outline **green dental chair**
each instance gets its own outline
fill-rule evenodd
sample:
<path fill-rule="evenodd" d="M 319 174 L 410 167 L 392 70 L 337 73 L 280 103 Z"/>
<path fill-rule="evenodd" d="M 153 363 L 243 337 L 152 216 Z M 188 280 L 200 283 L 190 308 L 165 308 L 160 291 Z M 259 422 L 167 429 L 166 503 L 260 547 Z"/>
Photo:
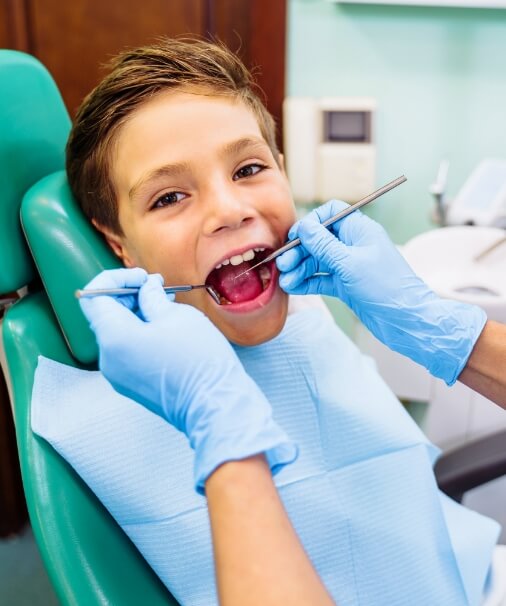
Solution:
<path fill-rule="evenodd" d="M 37 356 L 43 355 L 69 365 L 90 368 L 96 361 L 96 345 L 72 293 L 103 268 L 116 267 L 118 263 L 97 235 L 88 226 L 72 200 L 63 170 L 64 149 L 71 122 L 50 74 L 35 59 L 19 52 L 0 50 L 0 252 L 0 295 L 28 286 L 29 293 L 7 311 L 3 320 L 2 339 L 6 362 L 4 370 L 10 389 L 24 487 L 33 531 L 52 584 L 61 603 L 83 606 L 105 605 L 138 606 L 142 604 L 157 606 L 177 604 L 134 546 L 89 489 L 48 444 L 33 434 L 30 427 L 30 399 Z M 21 202 L 26 191 L 21 211 L 23 223 L 38 270 L 34 264 L 19 221 Z M 37 271 L 43 276 L 49 299 L 40 284 Z"/>
<path fill-rule="evenodd" d="M 4 370 L 10 388 L 24 485 L 33 531 L 49 576 L 61 603 L 83 606 L 105 605 L 122 606 L 145 604 L 152 606 L 177 604 L 120 528 L 84 483 L 47 443 L 33 434 L 30 425 L 30 404 L 34 373 L 39 355 L 82 368 L 94 368 L 97 354 L 96 345 L 73 294 L 102 269 L 118 266 L 118 262 L 101 239 L 85 220 L 71 196 L 64 171 L 64 148 L 69 129 L 69 118 L 56 87 L 47 71 L 32 57 L 13 51 L 0 51 L 0 234 L 0 294 L 28 287 L 25 296 L 8 309 L 3 322 L 1 337 L 6 362 Z M 439 460 L 440 486 L 457 499 L 467 490 L 506 473 L 506 436 L 474 445 L 471 458 L 466 459 L 467 447 Z"/>

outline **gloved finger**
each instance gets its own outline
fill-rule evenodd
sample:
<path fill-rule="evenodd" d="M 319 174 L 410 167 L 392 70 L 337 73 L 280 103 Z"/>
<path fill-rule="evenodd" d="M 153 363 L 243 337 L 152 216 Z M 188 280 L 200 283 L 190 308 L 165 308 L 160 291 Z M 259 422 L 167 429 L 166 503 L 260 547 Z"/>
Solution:
<path fill-rule="evenodd" d="M 107 289 L 133 287 L 139 287 L 146 281 L 148 274 L 144 269 L 136 267 L 138 268 L 121 268 L 110 270 L 104 270 L 89 282 L 85 287 L 85 289 Z"/>
<path fill-rule="evenodd" d="M 123 333 L 128 330 L 128 325 L 135 325 L 140 322 L 139 318 L 134 313 L 119 302 L 115 297 L 107 296 L 99 296 L 91 298 L 82 298 L 79 300 L 82 310 L 99 342 L 103 341 L 106 336 L 115 332 Z"/>
<path fill-rule="evenodd" d="M 105 289 L 128 288 L 139 288 L 147 278 L 147 272 L 141 268 L 120 268 L 112 270 L 104 270 L 89 282 L 84 289 Z M 136 310 L 137 306 L 137 295 L 121 295 L 116 298 L 120 304 L 132 310 Z M 82 301 L 88 301 L 88 298 L 83 298 Z M 86 302 L 83 304 L 86 306 Z"/>
<path fill-rule="evenodd" d="M 171 299 L 174 300 L 174 295 L 167 295 L 163 288 L 163 277 L 159 274 L 150 274 L 147 279 L 140 289 L 138 298 L 139 310 L 146 322 L 150 322 L 154 321 L 158 318 L 166 316 L 170 311 Z"/>
<path fill-rule="evenodd" d="M 334 282 L 332 276 L 328 275 L 326 276 L 312 276 L 304 280 L 297 285 L 290 288 L 289 294 L 301 295 L 316 294 L 334 296 L 334 289 L 335 291 Z"/>
<path fill-rule="evenodd" d="M 288 240 L 292 240 L 298 237 L 298 228 L 300 224 L 300 220 L 297 220 L 291 227 L 288 232 L 287 237 Z"/>
<path fill-rule="evenodd" d="M 293 270 L 296 266 L 300 264 L 304 259 L 308 257 L 309 253 L 305 250 L 303 246 L 299 245 L 287 251 L 278 257 L 276 259 L 276 264 L 278 268 L 281 272 L 285 272 Z"/>
<path fill-rule="evenodd" d="M 343 242 L 348 245 L 354 245 L 358 243 L 370 243 L 378 237 L 378 234 L 384 232 L 382 226 L 362 213 L 360 210 L 356 210 L 347 216 L 330 225 L 328 229 Z M 308 215 L 308 220 L 312 220 L 315 214 L 320 222 L 321 223 L 350 206 L 344 202 L 339 200 L 331 200 Z"/>
<path fill-rule="evenodd" d="M 287 292 L 293 292 L 293 288 L 296 288 L 297 286 L 317 272 L 326 270 L 311 256 L 309 256 L 300 264 L 290 271 L 280 275 L 279 282 L 281 288 Z"/>
<path fill-rule="evenodd" d="M 279 270 L 285 272 L 293 270 L 302 260 L 308 256 L 308 252 L 303 248 L 305 247 L 299 245 L 282 254 L 276 259 L 276 263 Z M 293 240 L 299 237 L 299 230 L 302 222 L 305 222 L 309 220 L 317 220 L 321 222 L 320 217 L 316 211 L 317 209 L 312 211 L 302 219 L 293 224 L 288 233 L 288 241 Z M 324 215 L 330 213 L 333 207 L 332 204 L 342 205 L 343 208 L 348 206 L 346 203 L 334 200 L 326 203 L 321 208 Z"/>
<path fill-rule="evenodd" d="M 332 232 L 344 243 L 349 246 L 358 244 L 373 243 L 377 238 L 379 234 L 384 232 L 382 226 L 362 213 L 360 210 L 356 210 L 346 217 L 340 220 L 331 226 Z"/>
<path fill-rule="evenodd" d="M 320 224 L 337 214 L 339 212 L 349 207 L 349 205 L 342 201 L 333 199 L 308 213 L 304 218 L 296 223 L 292 228 L 294 231 L 292 239 L 296 237 L 300 237 L 300 232 L 301 228 L 309 223 L 316 223 Z"/>
<path fill-rule="evenodd" d="M 325 269 L 318 269 L 318 271 L 339 271 L 349 258 L 349 252 L 346 245 L 339 241 L 328 229 L 323 227 L 314 217 L 302 222 L 299 231 L 299 236 L 304 247 L 312 256 L 316 258 Z"/>
<path fill-rule="evenodd" d="M 339 212 L 349 207 L 349 204 L 340 200 L 332 199 L 327 202 L 309 213 L 306 217 L 317 217 L 320 223 L 322 223 L 335 215 Z"/>

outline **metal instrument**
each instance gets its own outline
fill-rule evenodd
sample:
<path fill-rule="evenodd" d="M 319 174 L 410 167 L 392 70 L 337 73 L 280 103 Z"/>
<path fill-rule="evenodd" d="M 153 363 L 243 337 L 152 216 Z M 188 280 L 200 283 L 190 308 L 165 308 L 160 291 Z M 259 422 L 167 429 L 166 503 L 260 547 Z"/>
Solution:
<path fill-rule="evenodd" d="M 352 205 L 326 220 L 322 225 L 327 227 L 376 199 L 407 180 L 405 176 L 402 176 L 389 183 Z M 102 289 L 88 289 L 78 290 L 74 293 L 77 298 L 107 295 L 114 296 L 119 296 L 137 294 L 139 288 L 130 288 Z M 221 304 L 221 298 L 217 291 L 211 286 L 206 284 L 192 285 L 186 285 L 164 286 L 165 293 L 172 293 L 190 291 L 194 289 L 206 289 L 209 294 L 217 304 Z M 276 257 L 300 244 L 300 239 L 296 238 L 275 251 L 258 263 L 239 274 L 236 278 L 247 273 L 263 264 L 276 258 Z"/>
<path fill-rule="evenodd" d="M 107 295 L 110 296 L 122 296 L 126 295 L 137 294 L 140 289 L 136 287 L 129 288 L 103 289 L 88 289 L 76 290 L 75 293 L 76 298 L 90 297 Z M 194 289 L 206 289 L 209 294 L 218 305 L 221 300 L 220 296 L 212 286 L 204 284 L 198 285 L 177 285 L 164 287 L 164 291 L 167 293 L 173 293 L 190 291 Z"/>
<path fill-rule="evenodd" d="M 325 227 L 329 226 L 376 199 L 406 181 L 408 179 L 403 175 L 394 180 L 365 197 L 356 203 L 351 205 L 325 221 L 321 224 Z M 261 265 L 273 260 L 283 253 L 297 246 L 301 243 L 301 239 L 297 238 L 290 241 L 269 255 L 264 259 L 236 276 L 236 279 Z"/>

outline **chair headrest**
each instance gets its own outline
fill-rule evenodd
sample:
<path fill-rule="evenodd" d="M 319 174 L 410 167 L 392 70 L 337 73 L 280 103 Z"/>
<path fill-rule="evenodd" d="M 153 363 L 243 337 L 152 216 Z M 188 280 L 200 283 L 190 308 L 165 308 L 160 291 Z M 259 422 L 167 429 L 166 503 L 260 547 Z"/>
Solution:
<path fill-rule="evenodd" d="M 47 70 L 33 57 L 17 51 L 0 50 L 0 236 L 0 294 L 16 290 L 29 283 L 36 276 L 30 255 L 24 239 L 19 221 L 19 211 L 23 194 L 42 177 L 62 168 L 64 164 L 64 150 L 70 127 L 70 120 L 59 91 Z"/>
<path fill-rule="evenodd" d="M 96 361 L 98 354 L 95 338 L 80 310 L 78 302 L 74 294 L 76 289 L 80 289 L 102 270 L 120 267 L 120 263 L 99 234 L 91 225 L 85 217 L 72 195 L 64 171 L 60 171 L 42 179 L 27 192 L 23 199 L 21 209 L 21 220 L 24 232 L 41 278 L 70 350 L 76 359 L 84 364 L 91 364 Z"/>

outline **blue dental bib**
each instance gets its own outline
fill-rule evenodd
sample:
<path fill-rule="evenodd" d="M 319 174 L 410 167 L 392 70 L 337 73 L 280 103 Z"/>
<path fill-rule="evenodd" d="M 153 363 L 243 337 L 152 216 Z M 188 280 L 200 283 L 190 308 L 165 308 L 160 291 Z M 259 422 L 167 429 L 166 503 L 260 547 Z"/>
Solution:
<path fill-rule="evenodd" d="M 246 370 L 263 390 L 272 405 L 275 419 L 299 446 L 299 458 L 275 475 L 276 485 L 292 522 L 314 566 L 339 606 L 473 606 L 479 605 L 499 529 L 496 523 L 456 504 L 438 491 L 431 468 L 439 452 L 423 435 L 365 357 L 320 310 L 305 310 L 289 317 L 282 333 L 265 345 L 235 348 Z M 193 454 L 185 437 L 155 415 L 114 392 L 100 373 L 81 371 L 41 358 L 35 380 L 32 408 L 32 429 L 47 440 L 76 470 L 113 515 L 176 598 L 185 606 L 210 606 L 217 603 L 213 568 L 212 547 L 205 499 L 193 490 Z"/>

